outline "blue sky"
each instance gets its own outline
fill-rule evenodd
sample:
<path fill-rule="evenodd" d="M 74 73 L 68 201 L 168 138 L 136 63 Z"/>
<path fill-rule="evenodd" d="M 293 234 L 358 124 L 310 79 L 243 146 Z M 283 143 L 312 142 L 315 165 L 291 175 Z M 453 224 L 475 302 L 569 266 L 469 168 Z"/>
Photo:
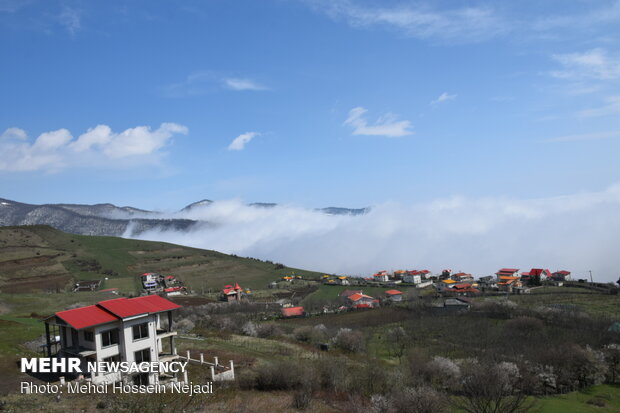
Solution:
<path fill-rule="evenodd" d="M 0 1 L 0 97 L 0 177 L 2 197 L 30 203 L 112 203 L 151 209 L 175 210 L 201 198 L 287 203 L 309 207 L 332 206 L 362 207 L 388 201 L 415 203 L 457 196 L 534 199 L 603 191 L 619 182 L 620 126 L 620 1 L 504 1 L 432 2 L 340 0 L 156 1 Z"/>

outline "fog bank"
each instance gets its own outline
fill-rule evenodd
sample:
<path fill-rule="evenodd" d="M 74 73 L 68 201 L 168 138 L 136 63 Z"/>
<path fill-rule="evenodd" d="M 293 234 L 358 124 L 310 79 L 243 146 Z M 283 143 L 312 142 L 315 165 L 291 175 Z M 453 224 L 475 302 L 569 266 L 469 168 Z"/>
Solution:
<path fill-rule="evenodd" d="M 428 269 L 435 273 L 445 268 L 473 273 L 478 276 L 491 274 L 501 267 L 515 267 L 525 271 L 535 267 L 570 270 L 576 278 L 584 278 L 591 269 L 596 281 L 616 281 L 620 275 L 620 185 L 615 185 L 602 192 L 583 193 L 559 197 L 525 200 L 501 198 L 472 198 L 456 197 L 425 203 L 409 204 L 386 202 L 376 205 L 365 215 L 330 215 L 317 211 L 290 205 L 280 205 L 269 208 L 249 206 L 238 200 L 220 201 L 181 212 L 166 214 L 167 218 L 185 218 L 209 222 L 189 232 L 151 231 L 140 234 L 137 238 L 168 242 L 280 262 L 290 266 L 332 273 L 366 275 L 381 269 Z"/>

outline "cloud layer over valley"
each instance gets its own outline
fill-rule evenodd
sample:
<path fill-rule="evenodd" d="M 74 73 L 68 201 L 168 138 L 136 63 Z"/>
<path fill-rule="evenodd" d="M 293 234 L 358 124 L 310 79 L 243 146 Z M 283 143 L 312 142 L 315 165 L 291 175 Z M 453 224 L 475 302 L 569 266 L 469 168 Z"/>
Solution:
<path fill-rule="evenodd" d="M 189 232 L 153 231 L 142 233 L 139 238 L 164 241 L 281 262 L 291 266 L 333 273 L 364 275 L 380 269 L 415 269 L 427 268 L 435 272 L 448 268 L 486 275 L 493 273 L 500 267 L 517 267 L 527 271 L 532 267 L 571 270 L 576 277 L 583 278 L 591 269 L 597 281 L 615 281 L 620 274 L 620 256 L 616 253 L 620 241 L 620 185 L 615 185 L 602 192 L 583 193 L 559 197 L 527 200 L 488 198 L 475 199 L 459 197 L 409 205 L 393 202 L 376 205 L 365 215 L 329 215 L 319 211 L 288 205 L 265 207 L 247 205 L 239 200 L 220 201 L 167 215 L 171 218 L 185 218 L 210 222 Z"/>

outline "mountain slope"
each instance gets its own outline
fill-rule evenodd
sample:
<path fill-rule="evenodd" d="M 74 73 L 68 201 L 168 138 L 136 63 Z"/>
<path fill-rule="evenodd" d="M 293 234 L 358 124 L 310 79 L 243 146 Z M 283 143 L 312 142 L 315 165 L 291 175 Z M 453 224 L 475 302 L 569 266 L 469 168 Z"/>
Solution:
<path fill-rule="evenodd" d="M 174 217 L 178 215 L 144 210 L 127 206 L 119 207 L 109 203 L 92 205 L 76 204 L 53 204 L 33 205 L 0 198 L 0 226 L 41 225 L 48 225 L 65 232 L 84 235 L 115 236 L 136 236 L 146 231 L 153 230 L 165 231 L 169 230 L 184 231 L 192 229 L 196 226 L 210 226 L 210 222 Z M 358 215 L 367 213 L 369 208 L 354 209 L 333 207 L 315 209 L 327 215 Z M 218 202 L 206 199 L 188 205 L 178 212 L 182 218 L 188 213 L 201 208 L 208 208 Z M 248 207 L 259 208 L 272 208 L 278 205 L 274 203 L 251 203 Z"/>
<path fill-rule="evenodd" d="M 0 293 L 21 293 L 37 291 L 53 292 L 66 290 L 76 280 L 108 278 L 103 288 L 116 287 L 127 293 L 136 292 L 139 287 L 139 275 L 145 272 L 156 272 L 175 275 L 197 292 L 217 291 L 224 285 L 236 281 L 246 288 L 264 288 L 270 282 L 282 275 L 294 272 L 300 275 L 319 275 L 312 272 L 288 268 L 276 268 L 276 264 L 249 258 L 242 258 L 208 250 L 204 250 L 160 242 L 143 241 L 111 237 L 87 236 L 64 233 L 49 226 L 0 227 Z"/>
<path fill-rule="evenodd" d="M 165 230 L 169 229 L 178 230 L 186 230 L 195 225 L 196 221 L 185 219 L 166 219 L 144 218 L 144 216 L 156 216 L 156 213 L 128 207 L 120 208 L 110 204 L 85 205 L 59 204 L 32 205 L 4 199 L 0 199 L 0 226 L 39 225 L 49 225 L 62 231 L 76 234 L 89 235 L 118 236 L 125 234 L 129 230 L 131 235 L 135 235 L 151 229 Z M 138 215 L 140 218 L 131 218 L 132 215 Z"/>

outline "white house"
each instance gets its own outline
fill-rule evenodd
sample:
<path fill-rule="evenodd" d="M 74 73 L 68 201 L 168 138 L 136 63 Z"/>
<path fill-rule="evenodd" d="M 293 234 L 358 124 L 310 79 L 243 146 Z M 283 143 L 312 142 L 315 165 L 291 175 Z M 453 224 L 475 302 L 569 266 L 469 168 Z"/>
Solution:
<path fill-rule="evenodd" d="M 156 273 L 145 273 L 141 275 L 142 279 L 142 284 L 144 289 L 147 290 L 153 290 L 157 288 L 159 284 L 160 275 Z"/>
<path fill-rule="evenodd" d="M 172 331 L 172 311 L 182 307 L 158 295 L 151 295 L 135 298 L 119 298 L 100 302 L 94 305 L 58 312 L 45 320 L 47 357 L 79 357 L 82 361 L 81 371 L 87 371 L 87 362 L 159 362 L 166 363 L 178 359 L 175 343 L 176 332 Z M 119 372 L 106 374 L 100 372 L 91 374 L 90 378 L 94 384 L 111 383 L 120 381 L 146 385 L 180 380 L 169 374 L 146 373 L 123 376 Z"/>
<path fill-rule="evenodd" d="M 422 281 L 422 277 L 419 273 L 418 271 L 412 271 L 403 276 L 403 282 L 409 283 L 420 284 Z"/>
<path fill-rule="evenodd" d="M 387 271 L 383 270 L 385 271 L 381 271 L 373 275 L 373 280 L 377 282 L 387 282 L 389 279 L 387 272 Z"/>

